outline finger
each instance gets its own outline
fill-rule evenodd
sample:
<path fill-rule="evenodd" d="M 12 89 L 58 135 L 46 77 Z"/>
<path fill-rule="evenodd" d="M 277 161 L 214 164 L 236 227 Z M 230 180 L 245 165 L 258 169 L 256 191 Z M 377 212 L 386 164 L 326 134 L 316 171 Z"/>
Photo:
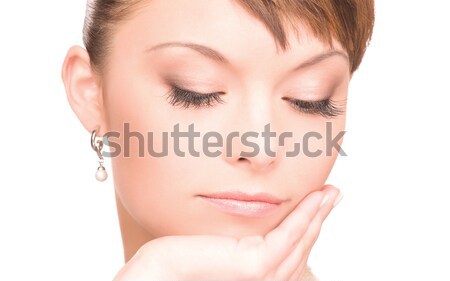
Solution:
<path fill-rule="evenodd" d="M 312 220 L 309 227 L 302 238 L 304 240 L 304 244 L 308 247 L 312 247 L 316 241 L 320 233 L 321 228 L 323 223 L 330 213 L 334 206 L 333 205 L 336 200 L 340 200 L 342 198 L 342 194 L 339 189 L 335 188 L 330 193 L 330 200 L 324 203 L 324 204 L 317 213 L 316 217 Z"/>
<path fill-rule="evenodd" d="M 286 258 L 280 265 L 277 270 L 277 279 L 286 280 L 294 274 L 297 269 L 299 265 L 309 253 L 308 251 L 310 247 L 308 238 L 305 240 L 302 236 L 298 241 L 294 249 Z M 309 225 L 308 225 L 305 235 L 310 231 L 312 221 L 313 222 L 323 218 L 324 206 L 325 205 L 329 205 L 329 202 L 334 199 L 335 194 L 337 189 L 333 187 L 327 187 L 324 192 L 325 192 L 327 198 L 326 201 L 322 201 L 322 205 L 319 209 Z M 314 230 L 318 229 L 315 226 Z"/>
<path fill-rule="evenodd" d="M 300 280 L 305 281 L 310 281 L 310 279 L 305 279 L 306 276 L 305 275 L 308 270 L 309 273 L 309 270 L 307 265 L 309 253 L 305 258 L 301 263 L 301 264 L 296 271 L 292 276 L 290 280 L 294 280 L 296 281 Z"/>
<path fill-rule="evenodd" d="M 311 193 L 297 205 L 295 209 L 272 231 L 265 235 L 264 239 L 266 243 L 267 250 L 272 261 L 276 267 L 286 258 L 295 247 L 300 238 L 304 235 L 310 223 L 315 216 L 319 209 L 319 207 L 326 195 L 324 191 L 316 191 Z"/>
<path fill-rule="evenodd" d="M 305 268 L 306 264 L 307 255 L 305 253 L 307 250 L 304 244 L 299 241 L 295 248 L 286 260 L 279 267 L 274 269 L 269 272 L 270 279 L 266 280 L 293 280 L 297 281 L 298 279 L 294 277 L 299 275 L 299 271 Z"/>
<path fill-rule="evenodd" d="M 293 277 L 296 271 L 304 267 L 305 265 L 304 261 L 307 255 L 307 249 L 301 238 L 292 252 L 287 258 L 279 267 L 276 271 L 274 280 L 296 280 Z"/>
<path fill-rule="evenodd" d="M 320 234 L 321 227 L 324 221 L 328 216 L 331 211 L 337 204 L 341 200 L 343 195 L 339 189 L 336 195 L 336 191 L 334 191 L 335 194 L 330 196 L 332 199 L 327 201 L 318 212 L 316 216 L 311 223 L 302 240 L 307 240 L 302 243 L 307 248 L 306 250 L 304 264 L 306 265 L 312 249 L 318 238 Z M 304 273 L 304 268 L 300 265 L 293 275 L 295 280 L 300 280 Z"/>
<path fill-rule="evenodd" d="M 306 272 L 310 272 L 308 271 L 310 270 L 307 264 L 308 260 L 308 254 L 302 260 L 300 264 L 292 276 L 287 280 L 300 281 L 298 280 L 305 281 L 312 281 L 309 279 L 305 279 L 306 275 L 305 277 Z"/>
<path fill-rule="evenodd" d="M 188 236 L 166 236 L 158 239 L 166 239 L 167 244 L 161 243 L 158 257 L 164 258 L 166 255 L 169 260 L 165 259 L 164 263 L 166 266 L 165 271 L 173 272 L 173 274 L 164 280 L 175 280 L 182 275 L 183 280 L 203 280 L 206 275 L 208 280 L 261 280 L 267 270 L 264 266 L 263 262 L 265 241 L 261 236 L 248 236 L 238 240 L 232 237 L 222 236 L 194 235 Z"/>
<path fill-rule="evenodd" d="M 296 269 L 291 278 L 293 280 L 304 280 L 305 275 L 309 257 L 312 249 L 312 247 L 309 247 L 309 248 L 305 250 L 305 254 L 298 268 Z"/>
<path fill-rule="evenodd" d="M 164 277 L 154 278 L 145 280 L 174 280 L 178 279 L 187 280 L 200 280 L 208 276 L 208 280 L 236 280 L 240 278 L 241 271 L 250 270 L 254 259 L 249 259 L 249 256 L 245 254 L 236 254 L 237 243 L 237 239 L 231 237 L 221 236 L 195 235 L 188 235 L 184 236 L 166 236 L 158 238 L 143 245 L 136 254 L 135 263 L 131 266 L 142 274 L 143 269 L 151 273 L 152 270 L 164 272 Z M 135 280 L 133 279 L 123 279 L 126 280 Z"/>

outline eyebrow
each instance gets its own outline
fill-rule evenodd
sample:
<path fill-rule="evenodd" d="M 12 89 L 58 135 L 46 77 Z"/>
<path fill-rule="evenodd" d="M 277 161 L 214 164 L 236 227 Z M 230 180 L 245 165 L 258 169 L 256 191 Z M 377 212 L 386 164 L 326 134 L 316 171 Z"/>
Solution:
<path fill-rule="evenodd" d="M 145 53 L 164 48 L 175 47 L 182 47 L 189 48 L 198 52 L 206 57 L 223 64 L 229 64 L 229 60 L 219 52 L 209 47 L 202 45 L 194 43 L 186 42 L 166 42 L 154 46 L 144 51 Z M 339 56 L 345 58 L 348 63 L 349 59 L 347 54 L 339 50 L 333 49 L 327 52 L 322 53 L 310 58 L 294 68 L 293 71 L 312 66 L 317 64 L 331 57 L 335 56 Z"/>
<path fill-rule="evenodd" d="M 165 42 L 167 43 L 162 43 L 152 47 L 152 48 L 145 50 L 145 52 L 149 52 L 160 49 L 164 48 L 173 47 L 184 47 L 192 49 L 209 58 L 215 61 L 225 64 L 229 64 L 229 61 L 221 54 L 217 51 L 209 47 L 203 45 L 195 44 L 197 43 L 175 42 Z"/>

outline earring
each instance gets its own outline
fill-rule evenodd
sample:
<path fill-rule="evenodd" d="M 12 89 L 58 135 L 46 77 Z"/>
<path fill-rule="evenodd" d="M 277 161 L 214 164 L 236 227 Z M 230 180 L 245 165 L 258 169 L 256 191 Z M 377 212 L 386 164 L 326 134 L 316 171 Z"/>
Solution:
<path fill-rule="evenodd" d="M 103 147 L 103 143 L 102 139 L 96 140 L 96 130 L 94 130 L 91 135 L 91 146 L 93 150 L 97 153 L 99 160 L 99 166 L 96 172 L 95 177 L 97 180 L 102 182 L 106 180 L 108 175 L 103 165 L 104 161 L 101 151 Z"/>

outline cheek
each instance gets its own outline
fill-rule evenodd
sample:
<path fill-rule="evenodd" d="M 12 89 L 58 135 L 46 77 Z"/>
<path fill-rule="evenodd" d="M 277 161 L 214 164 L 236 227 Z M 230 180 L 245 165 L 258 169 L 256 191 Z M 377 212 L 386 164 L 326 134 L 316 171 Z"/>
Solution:
<path fill-rule="evenodd" d="M 175 159 L 171 157 L 158 158 L 148 157 L 133 157 L 127 158 L 121 157 L 117 157 L 112 160 L 113 164 L 114 183 L 116 191 L 122 203 L 132 217 L 150 233 L 155 237 L 173 234 L 183 234 L 184 230 L 189 229 L 188 221 L 195 217 L 187 206 L 191 196 L 191 191 L 185 183 L 190 181 L 189 174 L 180 171 L 180 168 L 188 166 L 179 158 Z M 186 226 L 182 226 L 185 222 Z"/>
<path fill-rule="evenodd" d="M 183 219 L 184 213 L 178 214 L 179 208 L 186 200 L 185 196 L 187 189 L 180 189 L 185 180 L 180 175 L 178 167 L 188 165 L 183 159 L 172 155 L 165 157 L 153 157 L 148 154 L 149 147 L 156 152 L 161 152 L 164 148 L 162 136 L 164 131 L 170 134 L 174 122 L 167 118 L 171 114 L 163 106 L 165 90 L 155 82 L 142 79 L 136 80 L 137 74 L 116 72 L 108 74 L 105 89 L 105 106 L 107 110 L 108 131 L 120 133 L 120 137 L 112 139 L 120 149 L 120 154 L 111 159 L 115 187 L 117 194 L 128 213 L 141 225 L 154 235 L 160 236 L 175 232 L 177 224 L 173 222 L 173 218 Z M 168 149 L 173 145 L 169 134 Z M 151 88 L 146 83 L 152 83 Z M 149 138 L 152 133 L 154 138 Z"/>
<path fill-rule="evenodd" d="M 127 152 L 124 148 L 119 156 L 112 159 L 112 165 L 116 192 L 125 208 L 133 218 L 151 234 L 156 237 L 168 235 L 183 234 L 191 230 L 196 217 L 193 209 L 189 207 L 192 197 L 195 180 L 199 179 L 198 171 L 203 169 L 197 169 L 189 157 L 178 157 L 172 153 L 174 145 L 169 135 L 167 145 L 163 144 L 163 133 L 170 133 L 172 128 L 166 128 L 160 118 L 154 115 L 135 119 L 130 118 L 132 132 L 139 133 L 143 136 L 141 140 L 125 131 L 118 141 L 122 147 L 129 146 L 129 157 L 125 157 Z M 158 153 L 168 149 L 168 155 L 159 157 L 149 155 L 149 149 Z M 180 145 L 182 149 L 186 152 L 185 145 Z M 153 133 L 152 140 L 147 132 Z M 142 151 L 143 157 L 139 155 Z"/>
<path fill-rule="evenodd" d="M 319 190 L 325 183 L 339 154 L 338 149 L 342 144 L 345 127 L 345 114 L 333 119 L 311 118 L 307 117 L 295 126 L 293 141 L 289 143 L 289 151 L 292 151 L 293 142 L 299 143 L 300 152 L 298 156 L 292 157 L 286 157 L 280 161 L 288 163 L 281 173 L 290 175 L 293 187 L 299 198 L 303 198 L 307 194 L 315 190 Z"/>

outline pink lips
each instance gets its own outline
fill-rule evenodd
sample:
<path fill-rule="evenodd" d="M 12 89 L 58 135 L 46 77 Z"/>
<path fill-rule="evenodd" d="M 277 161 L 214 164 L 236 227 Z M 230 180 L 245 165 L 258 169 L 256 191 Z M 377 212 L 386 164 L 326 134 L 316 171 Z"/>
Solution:
<path fill-rule="evenodd" d="M 267 193 L 258 193 L 252 195 L 237 191 L 231 191 L 229 192 L 213 193 L 199 196 L 207 202 L 220 210 L 231 214 L 252 217 L 261 217 L 269 215 L 275 211 L 280 205 L 284 201 Z"/>

